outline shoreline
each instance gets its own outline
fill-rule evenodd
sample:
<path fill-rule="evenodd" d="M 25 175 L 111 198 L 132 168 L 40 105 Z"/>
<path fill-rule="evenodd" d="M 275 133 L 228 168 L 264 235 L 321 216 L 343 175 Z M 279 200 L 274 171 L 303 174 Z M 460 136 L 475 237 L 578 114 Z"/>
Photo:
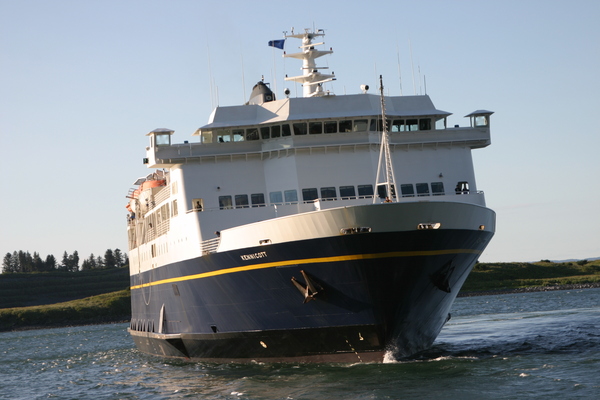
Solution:
<path fill-rule="evenodd" d="M 482 291 L 477 291 L 459 292 L 458 297 L 469 297 L 495 295 L 512 294 L 564 290 L 576 290 L 600 288 L 600 281 L 595 283 L 571 284 L 548 286 L 528 287 L 522 288 L 502 289 Z M 122 316 L 114 318 L 100 317 L 97 320 L 91 319 L 82 320 L 79 324 L 77 321 L 70 321 L 66 323 L 50 323 L 46 325 L 27 325 L 15 327 L 11 329 L 0 329 L 0 332 L 15 332 L 33 330 L 45 329 L 64 328 L 80 326 L 101 325 L 123 323 L 127 323 L 131 320 Z"/>
<path fill-rule="evenodd" d="M 510 294 L 521 293 L 542 292 L 546 291 L 569 290 L 576 290 L 585 289 L 600 288 L 600 282 L 594 282 L 592 283 L 574 284 L 570 284 L 547 286 L 541 286 L 517 288 L 510 288 L 482 291 L 475 291 L 459 292 L 458 297 L 469 297 L 480 296 L 495 295 Z"/>

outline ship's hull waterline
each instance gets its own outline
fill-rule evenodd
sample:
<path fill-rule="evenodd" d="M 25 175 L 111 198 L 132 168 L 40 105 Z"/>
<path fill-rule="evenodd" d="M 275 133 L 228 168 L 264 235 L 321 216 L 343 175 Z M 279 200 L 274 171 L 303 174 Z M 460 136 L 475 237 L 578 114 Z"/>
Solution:
<path fill-rule="evenodd" d="M 214 253 L 132 275 L 132 318 L 130 332 L 138 348 L 147 353 L 169 357 L 221 362 L 262 361 L 367 362 L 382 361 L 386 353 L 395 358 L 409 356 L 429 348 L 449 317 L 450 308 L 468 274 L 492 236 L 494 221 L 494 212 L 481 206 L 456 203 L 445 206 L 461 211 L 460 219 L 471 226 L 444 228 L 443 220 L 439 229 L 358 233 L 273 244 Z M 424 216 L 442 205 L 419 203 Z M 445 212 L 446 218 L 456 220 L 457 216 Z M 402 204 L 394 204 L 391 208 L 401 209 Z M 472 226 L 477 219 L 481 225 Z"/>

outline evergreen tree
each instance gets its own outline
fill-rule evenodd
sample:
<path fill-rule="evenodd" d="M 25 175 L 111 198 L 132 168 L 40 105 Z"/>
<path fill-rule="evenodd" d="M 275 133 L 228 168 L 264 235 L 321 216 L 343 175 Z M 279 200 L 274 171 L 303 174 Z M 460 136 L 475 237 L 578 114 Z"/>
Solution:
<path fill-rule="evenodd" d="M 2 273 L 12 273 L 17 272 L 17 269 L 13 262 L 13 255 L 10 253 L 6 253 L 6 254 L 3 259 L 2 268 Z"/>
<path fill-rule="evenodd" d="M 116 260 L 113 252 L 111 249 L 107 249 L 105 253 L 104 260 L 104 264 L 105 268 L 114 268 L 118 265 L 116 265 Z"/>
<path fill-rule="evenodd" d="M 65 251 L 64 251 L 61 264 L 59 267 L 59 269 L 64 270 L 69 270 L 70 262 L 68 253 Z"/>
<path fill-rule="evenodd" d="M 104 267 L 104 262 L 102 258 L 103 257 L 98 256 L 96 259 L 96 268 L 98 268 L 100 269 Z"/>
<path fill-rule="evenodd" d="M 116 248 L 113 253 L 114 255 L 116 267 L 120 267 L 124 265 L 124 263 L 123 254 L 122 254 L 120 249 Z"/>
<path fill-rule="evenodd" d="M 44 265 L 45 263 L 45 270 L 48 271 L 52 271 L 56 269 L 57 267 L 56 261 L 55 257 L 51 254 L 47 255 Z"/>
<path fill-rule="evenodd" d="M 40 253 L 35 252 L 33 253 L 32 262 L 32 270 L 38 272 L 44 271 L 45 267 L 44 262 L 41 258 L 39 254 Z"/>
<path fill-rule="evenodd" d="M 72 263 L 70 267 L 70 271 L 75 272 L 79 271 L 79 256 L 77 251 L 74 251 L 72 255 Z"/>

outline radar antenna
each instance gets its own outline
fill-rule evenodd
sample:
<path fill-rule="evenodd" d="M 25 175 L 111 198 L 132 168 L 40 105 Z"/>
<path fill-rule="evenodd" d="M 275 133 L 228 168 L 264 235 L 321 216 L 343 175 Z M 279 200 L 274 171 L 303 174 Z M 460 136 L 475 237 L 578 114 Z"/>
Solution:
<path fill-rule="evenodd" d="M 376 185 L 377 192 L 372 199 L 374 204 L 377 200 L 380 185 L 385 187 L 386 202 L 397 202 L 395 179 L 391 156 L 389 146 L 389 139 L 386 115 L 384 91 L 382 77 L 380 74 L 380 96 L 382 115 L 382 127 L 381 142 L 376 181 Z M 383 181 L 381 177 L 383 171 L 385 174 Z"/>

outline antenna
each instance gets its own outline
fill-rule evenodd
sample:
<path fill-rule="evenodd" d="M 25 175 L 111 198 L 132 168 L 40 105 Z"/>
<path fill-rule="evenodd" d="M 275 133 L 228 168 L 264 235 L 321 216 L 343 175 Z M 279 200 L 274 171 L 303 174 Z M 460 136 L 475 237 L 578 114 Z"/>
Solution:
<path fill-rule="evenodd" d="M 400 89 L 400 94 L 402 97 L 402 84 L 401 71 L 400 64 L 399 47 L 397 43 L 397 57 L 398 73 Z"/>
<path fill-rule="evenodd" d="M 214 109 L 215 108 L 214 101 L 214 84 L 212 74 L 211 62 L 210 55 L 210 47 L 208 43 L 207 45 L 208 65 L 209 74 L 210 92 L 211 104 L 211 108 Z"/>
<path fill-rule="evenodd" d="M 380 95 L 382 115 L 382 130 L 380 151 L 378 165 L 375 188 L 385 185 L 386 189 L 386 197 L 385 202 L 397 202 L 395 179 L 391 156 L 389 147 L 389 143 L 387 121 L 385 107 L 384 87 L 383 86 L 382 75 L 379 76 L 380 84 Z M 380 178 L 382 167 L 385 172 L 385 181 L 380 183 Z M 378 190 L 373 199 L 373 203 L 376 203 Z"/>
<path fill-rule="evenodd" d="M 410 57 L 411 61 L 412 77 L 414 94 L 416 95 L 417 94 L 416 87 L 415 79 L 414 66 L 412 50 L 412 46 L 410 38 L 409 39 Z"/>
<path fill-rule="evenodd" d="M 242 76 L 243 95 L 243 97 L 244 95 L 242 103 L 243 102 L 247 101 L 246 93 L 245 88 L 246 88 L 245 83 L 244 67 L 244 63 L 243 54 L 241 54 L 241 58 Z"/>

